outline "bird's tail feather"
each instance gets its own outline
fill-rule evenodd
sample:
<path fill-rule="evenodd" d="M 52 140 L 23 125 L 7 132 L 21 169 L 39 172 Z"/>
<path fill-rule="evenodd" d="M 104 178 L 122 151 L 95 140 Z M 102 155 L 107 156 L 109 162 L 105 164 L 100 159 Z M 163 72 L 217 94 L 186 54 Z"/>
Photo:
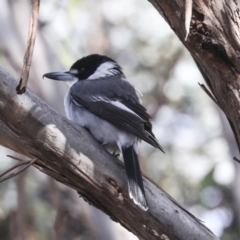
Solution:
<path fill-rule="evenodd" d="M 130 198 L 132 198 L 135 204 L 137 204 L 142 210 L 147 211 L 148 209 L 148 205 L 145 196 L 144 190 L 142 177 L 138 159 L 138 157 L 135 151 L 134 146 L 133 146 L 126 148 L 122 148 L 123 157 L 127 176 L 128 180 L 128 185 Z"/>

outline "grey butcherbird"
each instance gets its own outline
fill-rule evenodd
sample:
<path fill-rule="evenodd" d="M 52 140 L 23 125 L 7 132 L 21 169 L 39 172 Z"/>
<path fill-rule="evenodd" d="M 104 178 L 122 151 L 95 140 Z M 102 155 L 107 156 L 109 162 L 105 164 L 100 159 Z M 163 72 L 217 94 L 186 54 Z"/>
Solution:
<path fill-rule="evenodd" d="M 113 60 L 106 56 L 94 54 L 82 58 L 74 63 L 68 72 L 57 72 L 47 73 L 43 76 L 54 80 L 65 81 L 72 81 L 73 83 L 70 88 L 65 97 L 64 102 L 66 114 L 69 119 L 85 128 L 87 128 L 97 141 L 106 146 L 115 146 L 122 152 L 128 181 L 128 186 L 130 198 L 144 211 L 148 211 L 148 205 L 145 196 L 142 177 L 137 154 L 137 145 L 139 140 L 143 140 L 155 147 L 163 150 L 152 132 L 152 126 L 150 122 L 150 117 L 145 108 L 141 105 L 135 89 L 126 79 L 121 67 Z"/>

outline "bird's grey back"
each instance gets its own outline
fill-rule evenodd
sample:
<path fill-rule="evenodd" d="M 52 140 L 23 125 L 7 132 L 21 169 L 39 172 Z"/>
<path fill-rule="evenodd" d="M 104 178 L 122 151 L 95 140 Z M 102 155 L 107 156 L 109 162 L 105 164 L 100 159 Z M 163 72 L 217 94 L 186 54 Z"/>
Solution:
<path fill-rule="evenodd" d="M 110 76 L 103 78 L 95 80 L 87 80 L 79 81 L 72 86 L 70 90 L 70 94 L 74 94 L 90 100 L 93 96 L 105 98 L 108 98 L 112 100 L 127 100 L 133 102 L 139 102 L 139 99 L 134 88 L 128 81 L 121 79 L 121 75 L 116 75 L 114 76 Z"/>

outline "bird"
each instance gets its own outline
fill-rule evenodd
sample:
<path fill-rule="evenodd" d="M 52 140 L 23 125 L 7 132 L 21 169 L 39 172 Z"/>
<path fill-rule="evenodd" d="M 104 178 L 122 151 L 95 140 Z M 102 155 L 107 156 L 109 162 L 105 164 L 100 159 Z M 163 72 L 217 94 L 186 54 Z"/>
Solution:
<path fill-rule="evenodd" d="M 97 54 L 91 54 L 76 61 L 71 67 L 69 71 L 61 72 L 49 72 L 42 76 L 54 80 L 65 81 L 71 85 L 65 96 L 64 105 L 66 114 L 69 119 L 87 129 L 91 134 L 101 145 L 114 149 L 118 149 L 122 154 L 128 182 L 128 188 L 129 196 L 137 206 L 141 208 L 143 211 L 147 211 L 149 207 L 146 199 L 141 171 L 138 158 L 138 143 L 142 140 L 159 149 L 164 152 L 161 146 L 152 131 L 152 125 L 149 118 L 151 118 L 146 109 L 141 103 L 138 92 L 130 83 L 127 79 L 122 69 L 118 63 L 108 56 Z"/>

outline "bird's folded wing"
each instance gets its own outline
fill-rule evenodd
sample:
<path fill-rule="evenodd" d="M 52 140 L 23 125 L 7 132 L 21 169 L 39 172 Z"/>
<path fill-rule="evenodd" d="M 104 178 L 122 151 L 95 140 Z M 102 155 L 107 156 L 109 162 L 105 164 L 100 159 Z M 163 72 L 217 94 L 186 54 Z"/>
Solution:
<path fill-rule="evenodd" d="M 147 123 L 148 121 L 150 125 L 152 128 L 151 122 L 149 120 L 151 117 L 147 112 L 144 106 L 143 107 L 140 103 L 136 102 L 133 103 L 133 102 L 125 100 L 122 100 L 121 103 L 123 103 L 123 104 L 134 112 L 143 119 L 147 121 Z"/>
<path fill-rule="evenodd" d="M 147 119 L 147 113 L 141 117 L 137 115 L 134 111 L 127 107 L 127 105 L 120 102 L 117 104 L 111 103 L 110 101 L 106 101 L 106 99 L 102 100 L 96 98 L 90 99 L 83 98 L 73 94 L 71 94 L 72 101 L 76 104 L 84 108 L 101 118 L 106 120 L 114 125 L 120 129 L 132 134 L 141 139 L 145 141 L 155 147 L 163 151 L 162 148 L 156 139 L 154 135 L 151 130 L 151 123 Z M 121 109 L 121 105 L 126 106 L 122 108 Z"/>

